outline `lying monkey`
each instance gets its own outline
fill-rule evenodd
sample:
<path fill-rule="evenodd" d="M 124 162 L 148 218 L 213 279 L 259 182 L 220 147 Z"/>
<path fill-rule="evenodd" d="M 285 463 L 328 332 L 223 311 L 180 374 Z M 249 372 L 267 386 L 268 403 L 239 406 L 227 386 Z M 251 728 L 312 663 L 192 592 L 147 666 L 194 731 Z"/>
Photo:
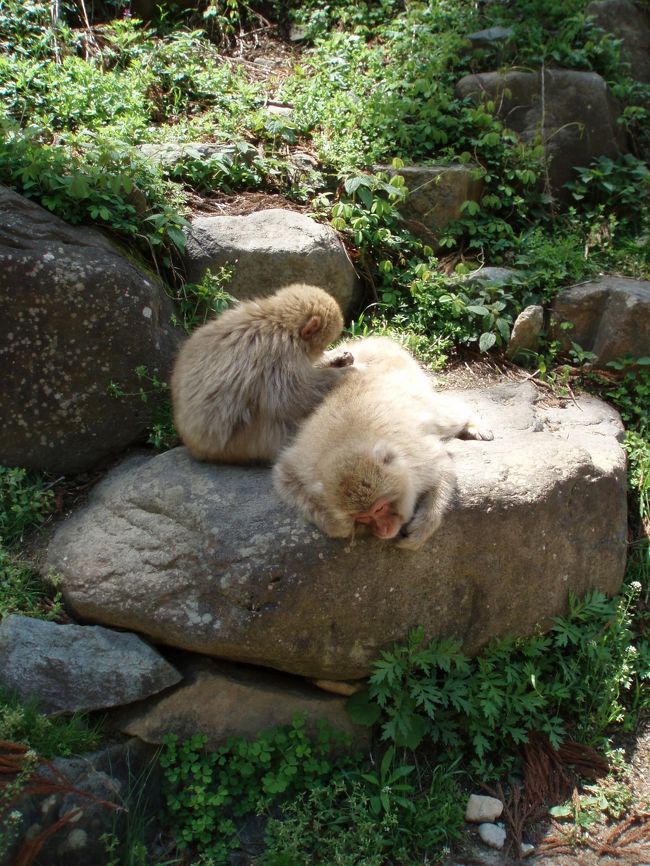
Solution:
<path fill-rule="evenodd" d="M 341 380 L 353 359 L 347 352 L 323 355 L 327 346 L 341 334 L 344 319 L 337 303 L 327 292 L 312 286 L 294 283 L 270 296 L 244 301 L 195 331 L 181 349 L 172 372 L 171 389 L 175 424 L 181 438 L 191 454 L 199 460 L 238 463 L 273 460 L 295 431 L 298 423 L 313 410 L 333 386 Z"/>
<path fill-rule="evenodd" d="M 354 367 L 302 425 L 294 441 L 283 450 L 274 468 L 274 484 L 282 499 L 297 507 L 329 537 L 349 537 L 364 527 L 379 539 L 397 539 L 397 546 L 415 551 L 437 530 L 455 489 L 455 473 L 443 440 L 455 436 L 492 440 L 492 432 L 481 427 L 465 407 L 434 391 L 431 378 L 401 346 L 388 338 L 370 338 L 342 345 L 354 355 Z"/>

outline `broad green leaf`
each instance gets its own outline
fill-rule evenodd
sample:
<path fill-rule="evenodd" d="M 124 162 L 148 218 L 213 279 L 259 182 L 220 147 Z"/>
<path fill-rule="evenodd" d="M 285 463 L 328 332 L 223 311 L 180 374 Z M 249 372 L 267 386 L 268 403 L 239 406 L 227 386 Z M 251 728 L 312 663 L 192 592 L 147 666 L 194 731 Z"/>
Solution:
<path fill-rule="evenodd" d="M 479 342 L 479 350 L 482 352 L 486 352 L 495 345 L 496 341 L 496 336 L 492 333 L 486 332 L 481 335 Z"/>

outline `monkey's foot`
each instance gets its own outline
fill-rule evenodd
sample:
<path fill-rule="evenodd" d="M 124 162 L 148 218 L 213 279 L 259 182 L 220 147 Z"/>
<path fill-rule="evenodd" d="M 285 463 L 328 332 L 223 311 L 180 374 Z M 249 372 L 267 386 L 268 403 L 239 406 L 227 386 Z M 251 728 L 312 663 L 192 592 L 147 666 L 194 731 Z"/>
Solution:
<path fill-rule="evenodd" d="M 487 441 L 492 441 L 494 437 L 493 431 L 479 422 L 470 422 L 462 432 L 460 438 Z"/>

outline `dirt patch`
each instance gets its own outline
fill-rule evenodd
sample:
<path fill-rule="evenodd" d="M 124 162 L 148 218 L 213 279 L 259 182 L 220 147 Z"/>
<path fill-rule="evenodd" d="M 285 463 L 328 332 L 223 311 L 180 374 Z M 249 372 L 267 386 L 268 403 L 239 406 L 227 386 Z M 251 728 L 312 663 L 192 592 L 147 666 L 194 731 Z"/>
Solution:
<path fill-rule="evenodd" d="M 193 193 L 187 194 L 187 203 L 193 215 L 212 216 L 245 216 L 264 209 L 280 208 L 306 214 L 310 210 L 310 206 L 292 201 L 279 194 L 260 192 L 248 192 L 228 194 L 215 191 L 203 196 Z"/>

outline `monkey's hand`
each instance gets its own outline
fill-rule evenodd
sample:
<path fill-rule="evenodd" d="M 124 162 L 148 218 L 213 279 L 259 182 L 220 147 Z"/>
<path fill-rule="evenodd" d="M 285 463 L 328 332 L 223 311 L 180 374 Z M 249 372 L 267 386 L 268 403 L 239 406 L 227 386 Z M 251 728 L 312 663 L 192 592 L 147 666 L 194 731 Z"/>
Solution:
<path fill-rule="evenodd" d="M 430 512 L 426 510 L 421 510 L 414 515 L 410 522 L 402 527 L 401 535 L 395 545 L 401 549 L 414 551 L 420 549 L 424 543 L 433 533 L 441 521 L 438 521 L 432 525 Z"/>
<path fill-rule="evenodd" d="M 453 497 L 455 486 L 455 474 L 449 457 L 436 454 L 435 448 L 432 452 L 432 466 L 437 462 L 436 477 L 431 477 L 431 487 L 422 493 L 410 520 L 402 526 L 401 536 L 395 545 L 402 549 L 418 550 L 424 543 L 440 526 L 447 509 Z"/>
<path fill-rule="evenodd" d="M 354 358 L 351 352 L 345 351 L 327 358 L 327 366 L 337 368 L 352 366 L 354 362 Z"/>

